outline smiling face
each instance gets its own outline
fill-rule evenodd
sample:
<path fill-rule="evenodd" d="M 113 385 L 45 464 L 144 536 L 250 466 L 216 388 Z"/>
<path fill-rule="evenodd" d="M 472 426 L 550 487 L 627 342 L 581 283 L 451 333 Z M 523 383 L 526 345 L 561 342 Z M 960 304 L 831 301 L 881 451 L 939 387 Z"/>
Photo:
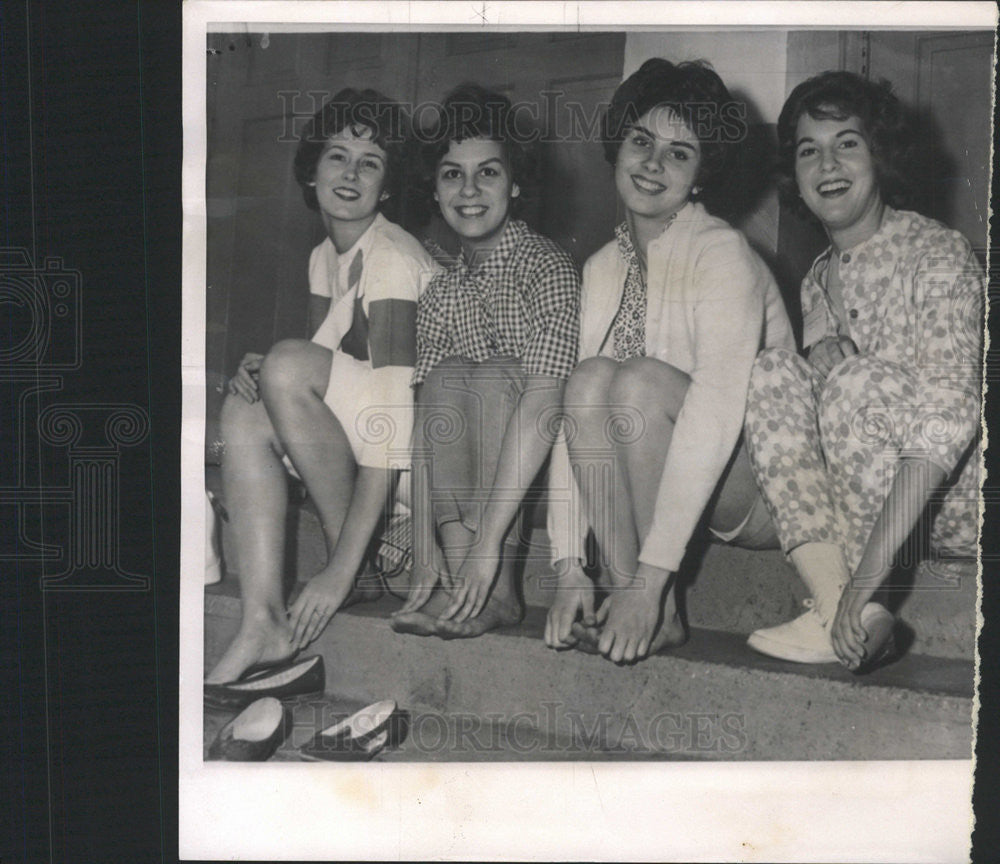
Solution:
<path fill-rule="evenodd" d="M 379 202 L 382 198 L 387 174 L 387 157 L 383 148 L 371 140 L 373 130 L 364 126 L 348 126 L 327 140 L 317 162 L 315 177 L 311 184 L 315 186 L 319 209 L 329 229 L 334 226 L 330 223 L 351 223 L 351 227 L 362 232 L 374 220 Z"/>
<path fill-rule="evenodd" d="M 435 175 L 435 198 L 447 223 L 458 235 L 467 260 L 471 261 L 474 255 L 488 254 L 498 244 L 509 215 L 511 200 L 521 194 L 518 185 L 514 183 L 505 155 L 503 143 L 488 139 L 477 138 L 450 142 L 449 149 L 439 161 Z"/>
<path fill-rule="evenodd" d="M 628 129 L 618 152 L 614 175 L 618 193 L 632 219 L 663 227 L 690 199 L 701 162 L 701 146 L 697 137 L 673 110 L 665 106 L 657 106 L 649 111 Z"/>
<path fill-rule="evenodd" d="M 861 122 L 856 116 L 843 119 L 816 119 L 806 113 L 798 120 L 796 133 L 795 170 L 799 192 L 810 211 L 820 219 L 835 245 L 842 250 L 872 236 L 878 229 L 884 207 L 879 190 L 874 161 L 868 139 Z"/>

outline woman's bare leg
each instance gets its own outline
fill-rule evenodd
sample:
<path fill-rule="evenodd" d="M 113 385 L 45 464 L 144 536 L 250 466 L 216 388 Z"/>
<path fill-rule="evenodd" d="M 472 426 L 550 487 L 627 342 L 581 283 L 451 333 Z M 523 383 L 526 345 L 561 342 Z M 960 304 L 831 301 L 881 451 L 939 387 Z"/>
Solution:
<path fill-rule="evenodd" d="M 630 581 L 636 569 L 639 549 L 628 478 L 619 448 L 614 441 L 615 425 L 623 420 L 619 408 L 611 398 L 611 386 L 619 368 L 618 362 L 606 358 L 590 358 L 580 363 L 567 384 L 563 406 L 569 431 L 568 449 L 575 479 L 582 496 L 585 515 L 594 532 L 602 559 L 602 570 L 607 572 L 611 585 L 624 585 Z"/>
<path fill-rule="evenodd" d="M 632 513 L 638 537 L 646 537 L 651 527 L 661 477 L 677 417 L 683 404 L 690 380 L 686 374 L 667 364 L 650 358 L 641 358 L 620 364 L 609 391 L 610 402 L 622 413 L 622 427 L 617 445 L 629 488 Z M 629 661 L 668 646 L 682 644 L 687 638 L 676 605 L 676 581 L 637 576 L 614 589 L 606 602 L 606 619 L 599 646 L 609 659 Z M 655 611 L 656 619 L 651 638 L 646 634 Z"/>
<path fill-rule="evenodd" d="M 282 570 L 284 554 L 287 489 L 286 471 L 281 462 L 281 448 L 262 401 L 249 403 L 239 395 L 229 395 L 223 404 L 221 426 L 225 446 L 222 468 L 224 495 L 238 553 L 242 614 L 239 631 L 223 656 L 206 677 L 206 683 L 226 683 L 237 679 L 253 664 L 283 660 L 294 653 L 282 592 Z"/>
<path fill-rule="evenodd" d="M 332 351 L 302 340 L 287 340 L 276 345 L 263 361 L 260 380 L 261 392 L 278 437 L 303 480 L 320 514 L 327 550 L 326 566 L 312 577 L 289 612 L 296 646 L 302 647 L 317 637 L 350 593 L 372 535 L 384 512 L 394 471 L 364 466 L 359 469 L 350 443 L 338 419 L 323 400 L 330 376 Z"/>
<path fill-rule="evenodd" d="M 523 615 L 514 583 L 515 562 L 510 554 L 502 554 L 497 577 L 487 602 L 479 615 L 459 623 L 441 617 L 453 602 L 451 579 L 460 571 L 467 556 L 476 553 L 476 534 L 461 521 L 462 514 L 457 502 L 476 489 L 490 489 L 496 467 L 485 453 L 497 448 L 486 447 L 484 436 L 497 433 L 498 429 L 487 429 L 485 423 L 496 423 L 504 415 L 495 401 L 505 382 L 488 361 L 480 366 L 485 377 L 480 385 L 460 384 L 467 378 L 469 361 L 449 357 L 433 369 L 418 392 L 413 448 L 419 452 L 433 455 L 430 482 L 439 497 L 433 501 L 430 487 L 422 497 L 415 493 L 414 520 L 428 531 L 435 524 L 448 575 L 416 608 L 405 608 L 392 619 L 395 631 L 421 635 L 436 635 L 442 638 L 473 638 L 491 629 L 516 623 Z M 459 435 L 441 431 L 460 417 Z M 433 518 L 429 520 L 423 510 L 433 511 Z M 432 538 L 424 538 L 423 544 L 429 546 Z M 415 456 L 415 466 L 424 458 Z"/>

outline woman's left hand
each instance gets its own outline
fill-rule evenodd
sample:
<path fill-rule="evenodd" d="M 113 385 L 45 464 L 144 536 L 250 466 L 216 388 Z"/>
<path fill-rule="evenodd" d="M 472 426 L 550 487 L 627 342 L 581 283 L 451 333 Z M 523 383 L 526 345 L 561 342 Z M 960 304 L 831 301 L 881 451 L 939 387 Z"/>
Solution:
<path fill-rule="evenodd" d="M 500 555 L 476 556 L 471 555 L 465 559 L 454 582 L 454 600 L 441 617 L 459 623 L 479 615 L 486 602 L 500 566 Z"/>
<path fill-rule="evenodd" d="M 349 594 L 354 583 L 352 578 L 335 578 L 328 574 L 316 575 L 303 588 L 295 602 L 288 611 L 289 623 L 293 632 L 292 642 L 297 650 L 301 650 L 321 634 Z"/>
<path fill-rule="evenodd" d="M 841 662 L 849 669 L 855 669 L 867 659 L 869 649 L 867 645 L 868 635 L 861 625 L 861 611 L 870 600 L 875 590 L 873 586 L 865 587 L 855 587 L 849 583 L 842 593 L 832 628 L 831 636 L 834 650 Z"/>

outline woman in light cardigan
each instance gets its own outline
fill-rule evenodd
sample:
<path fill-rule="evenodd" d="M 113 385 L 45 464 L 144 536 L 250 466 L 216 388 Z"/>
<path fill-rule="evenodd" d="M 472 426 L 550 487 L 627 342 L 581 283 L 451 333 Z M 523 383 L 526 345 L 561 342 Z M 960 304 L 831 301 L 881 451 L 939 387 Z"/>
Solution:
<path fill-rule="evenodd" d="M 566 388 L 562 430 L 553 453 L 550 480 L 549 529 L 558 584 L 546 627 L 546 643 L 555 648 L 590 645 L 615 662 L 632 662 L 687 638 L 676 607 L 675 576 L 692 535 L 704 515 L 717 538 L 756 549 L 777 545 L 774 530 L 756 485 L 741 436 L 750 372 L 759 349 L 776 345 L 794 349 L 794 339 L 778 288 L 768 269 L 740 233 L 698 203 L 724 192 L 737 141 L 744 136 L 734 125 L 733 100 L 716 73 L 705 64 L 649 60 L 617 89 L 604 120 L 603 139 L 626 217 L 615 238 L 587 261 L 583 276 L 579 364 Z M 586 528 L 594 530 L 609 596 L 594 614 L 594 583 L 583 571 Z"/>

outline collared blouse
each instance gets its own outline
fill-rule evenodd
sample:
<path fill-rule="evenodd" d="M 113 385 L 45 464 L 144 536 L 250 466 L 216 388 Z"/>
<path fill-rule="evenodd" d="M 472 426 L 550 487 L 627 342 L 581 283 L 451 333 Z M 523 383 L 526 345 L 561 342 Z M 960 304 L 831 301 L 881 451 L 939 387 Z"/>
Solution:
<path fill-rule="evenodd" d="M 478 362 L 501 356 L 519 357 L 525 373 L 567 379 L 577 361 L 579 308 L 579 277 L 569 255 L 550 240 L 532 231 L 523 221 L 511 220 L 505 227 L 499 243 L 486 260 L 471 267 L 462 262 L 436 276 L 420 299 L 417 312 L 417 336 L 418 360 L 412 384 L 420 384 L 435 365 L 448 356 L 460 356 Z"/>

